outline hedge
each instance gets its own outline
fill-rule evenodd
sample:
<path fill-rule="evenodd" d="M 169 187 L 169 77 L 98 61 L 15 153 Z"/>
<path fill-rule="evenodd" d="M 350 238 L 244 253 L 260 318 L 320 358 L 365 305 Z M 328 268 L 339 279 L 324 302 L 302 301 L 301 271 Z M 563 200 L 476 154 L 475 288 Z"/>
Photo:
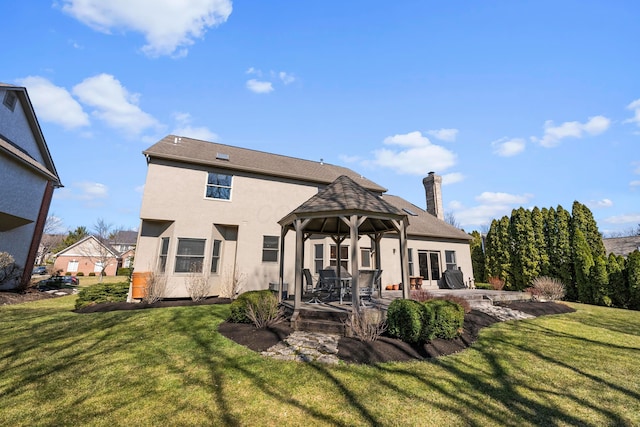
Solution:
<path fill-rule="evenodd" d="M 426 314 L 422 304 L 414 300 L 400 299 L 396 299 L 391 302 L 388 308 L 387 315 L 387 332 L 392 336 L 400 339 L 406 342 L 413 343 L 417 343 L 424 340 L 424 318 Z"/>
<path fill-rule="evenodd" d="M 426 324 L 424 325 L 426 332 L 424 335 L 427 340 L 435 338 L 452 339 L 458 336 L 462 329 L 464 322 L 464 309 L 460 304 L 446 299 L 433 299 L 423 303 L 426 314 L 425 318 Z"/>
<path fill-rule="evenodd" d="M 90 305 L 106 302 L 123 302 L 127 300 L 129 288 L 129 282 L 120 282 L 118 283 L 102 283 L 90 286 L 91 287 L 82 288 L 78 294 L 78 297 L 75 303 L 75 308 L 78 309 Z"/>

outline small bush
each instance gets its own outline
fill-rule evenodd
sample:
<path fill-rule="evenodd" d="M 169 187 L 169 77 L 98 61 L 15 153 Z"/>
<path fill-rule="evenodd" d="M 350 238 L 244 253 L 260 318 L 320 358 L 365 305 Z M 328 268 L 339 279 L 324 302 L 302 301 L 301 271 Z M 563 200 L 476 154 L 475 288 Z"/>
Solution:
<path fill-rule="evenodd" d="M 490 277 L 489 276 L 488 281 L 491 286 L 491 289 L 496 290 L 501 290 L 504 288 L 505 284 L 505 280 L 504 280 L 499 277 Z"/>
<path fill-rule="evenodd" d="M 434 295 L 423 289 L 417 289 L 419 290 L 414 290 L 410 291 L 410 295 L 411 299 L 420 302 L 424 302 L 426 301 L 434 298 Z"/>
<path fill-rule="evenodd" d="M 122 268 L 118 268 L 117 271 L 116 275 L 119 276 L 124 276 L 131 277 L 133 270 L 133 268 L 128 268 L 120 267 Z"/>
<path fill-rule="evenodd" d="M 284 319 L 284 309 L 279 307 L 277 299 L 270 291 L 269 294 L 261 294 L 257 301 L 249 301 L 246 307 L 246 316 L 254 325 L 257 329 L 264 329 L 278 323 Z"/>
<path fill-rule="evenodd" d="M 106 302 L 126 302 L 129 289 L 129 282 L 121 282 L 119 283 L 103 283 L 84 288 L 81 289 L 75 303 L 75 308 L 78 309 L 90 305 Z"/>
<path fill-rule="evenodd" d="M 552 301 L 561 300 L 565 295 L 565 285 L 558 279 L 544 276 L 540 276 L 532 281 L 532 287 L 535 291 L 531 293 L 539 298 L 540 298 Z"/>
<path fill-rule="evenodd" d="M 260 290 L 258 291 L 250 291 L 240 294 L 237 299 L 232 302 L 230 306 L 231 315 L 230 316 L 229 321 L 235 323 L 251 323 L 252 321 L 247 315 L 249 302 L 255 305 L 262 299 L 273 300 L 277 306 L 277 297 L 269 290 Z"/>
<path fill-rule="evenodd" d="M 79 272 L 75 275 L 79 277 L 84 276 L 84 273 L 83 272 Z"/>
<path fill-rule="evenodd" d="M 450 300 L 444 299 L 434 299 L 423 303 L 426 314 L 425 318 L 426 322 L 425 327 L 426 330 L 425 337 L 428 341 L 434 338 L 452 339 L 458 336 L 462 330 L 464 322 L 464 308 L 459 304 Z"/>
<path fill-rule="evenodd" d="M 442 299 L 454 302 L 460 305 L 463 309 L 465 313 L 469 313 L 471 311 L 471 307 L 468 301 L 461 297 L 454 295 L 445 295 L 439 296 L 432 294 L 425 290 L 416 290 L 411 292 L 411 299 L 422 303 L 428 301 L 436 299 Z"/>
<path fill-rule="evenodd" d="M 96 276 L 95 272 L 91 272 L 87 275 L 91 277 L 92 277 Z"/>
<path fill-rule="evenodd" d="M 420 303 L 413 300 L 397 299 L 392 301 L 388 308 L 387 315 L 387 330 L 390 335 L 410 343 L 417 343 L 423 340 L 423 329 L 425 313 L 424 306 Z"/>
<path fill-rule="evenodd" d="M 71 276 L 74 274 L 71 272 L 67 272 L 66 271 L 65 276 Z"/>
<path fill-rule="evenodd" d="M 360 311 L 354 311 L 349 317 L 347 321 L 344 322 L 345 326 L 352 336 L 361 341 L 366 342 L 375 342 L 387 329 L 387 324 L 385 320 L 372 319 L 371 316 L 367 316 L 366 312 Z"/>
<path fill-rule="evenodd" d="M 477 282 L 476 281 L 475 286 L 478 289 L 482 289 L 491 290 L 493 289 L 491 285 L 492 284 L 487 283 Z"/>

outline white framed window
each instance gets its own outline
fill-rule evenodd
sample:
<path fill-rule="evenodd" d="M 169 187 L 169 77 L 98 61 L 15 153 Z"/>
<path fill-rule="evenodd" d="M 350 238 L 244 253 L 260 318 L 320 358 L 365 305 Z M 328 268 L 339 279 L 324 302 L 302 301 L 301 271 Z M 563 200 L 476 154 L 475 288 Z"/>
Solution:
<path fill-rule="evenodd" d="M 371 268 L 371 249 L 369 248 L 361 248 L 360 251 L 360 267 L 364 269 L 368 269 Z"/>
<path fill-rule="evenodd" d="M 97 273 L 101 273 L 103 270 L 104 265 L 102 262 L 98 261 L 94 263 L 94 272 Z"/>
<path fill-rule="evenodd" d="M 263 240 L 262 261 L 265 262 L 278 262 L 278 254 L 279 236 L 263 236 Z"/>
<path fill-rule="evenodd" d="M 75 260 L 72 260 L 68 262 L 67 271 L 70 272 L 76 272 L 78 271 L 79 261 Z"/>
<path fill-rule="evenodd" d="M 161 239 L 161 247 L 159 257 L 159 271 L 163 273 L 165 272 L 166 268 L 168 251 L 170 238 L 169 237 L 165 237 Z"/>
<path fill-rule="evenodd" d="M 201 273 L 203 269 L 204 253 L 206 239 L 178 238 L 178 246 L 176 256 L 176 263 L 174 271 L 177 273 Z"/>
<path fill-rule="evenodd" d="M 412 248 L 408 248 L 408 260 L 409 276 L 414 276 L 414 271 L 413 254 L 413 250 Z"/>
<path fill-rule="evenodd" d="M 324 244 L 315 244 L 314 247 L 314 263 L 315 273 L 319 274 L 320 270 L 324 269 Z"/>
<path fill-rule="evenodd" d="M 219 266 L 221 253 L 221 249 L 222 241 L 220 240 L 214 240 L 213 243 L 212 253 L 211 268 L 211 273 L 218 273 L 219 271 Z"/>
<path fill-rule="evenodd" d="M 446 270 L 457 270 L 456 255 L 455 251 L 445 251 Z"/>
<path fill-rule="evenodd" d="M 340 263 L 342 267 L 348 270 L 349 268 L 349 245 L 340 245 Z M 337 266 L 337 245 L 330 245 L 330 266 Z"/>
<path fill-rule="evenodd" d="M 232 180 L 232 175 L 229 175 L 209 172 L 208 174 L 205 197 L 210 199 L 227 200 L 231 200 Z"/>

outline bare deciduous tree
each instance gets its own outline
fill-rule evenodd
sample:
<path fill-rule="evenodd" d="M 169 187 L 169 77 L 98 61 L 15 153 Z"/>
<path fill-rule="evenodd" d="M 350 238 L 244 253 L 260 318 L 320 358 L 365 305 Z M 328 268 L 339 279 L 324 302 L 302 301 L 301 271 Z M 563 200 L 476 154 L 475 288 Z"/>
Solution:
<path fill-rule="evenodd" d="M 186 287 L 188 292 L 190 296 L 193 301 L 199 301 L 204 299 L 208 296 L 209 290 L 209 286 L 207 278 L 204 274 L 200 273 L 193 272 L 187 277 L 186 282 Z"/>
<path fill-rule="evenodd" d="M 450 211 L 449 211 L 445 213 L 445 222 L 457 228 L 460 228 L 460 225 L 456 218 L 454 213 Z"/>
<path fill-rule="evenodd" d="M 237 269 L 225 269 L 223 274 L 222 279 L 220 290 L 220 297 L 225 298 L 235 299 L 239 293 L 246 278 L 246 274 L 242 273 Z"/>
<path fill-rule="evenodd" d="M 162 299 L 165 295 L 166 288 L 167 284 L 167 276 L 154 271 L 149 273 L 146 280 L 145 289 L 145 296 L 142 298 L 143 302 L 150 304 L 154 303 Z"/>

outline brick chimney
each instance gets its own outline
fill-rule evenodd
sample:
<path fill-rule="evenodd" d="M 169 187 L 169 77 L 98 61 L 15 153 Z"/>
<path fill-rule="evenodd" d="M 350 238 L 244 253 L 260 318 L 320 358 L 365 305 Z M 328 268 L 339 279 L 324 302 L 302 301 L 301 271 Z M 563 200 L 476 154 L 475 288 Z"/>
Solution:
<path fill-rule="evenodd" d="M 423 179 L 423 184 L 425 188 L 426 196 L 426 202 L 427 212 L 435 216 L 439 219 L 444 220 L 444 213 L 442 205 L 442 193 L 441 191 L 442 177 L 433 172 L 429 172 L 428 176 Z"/>

